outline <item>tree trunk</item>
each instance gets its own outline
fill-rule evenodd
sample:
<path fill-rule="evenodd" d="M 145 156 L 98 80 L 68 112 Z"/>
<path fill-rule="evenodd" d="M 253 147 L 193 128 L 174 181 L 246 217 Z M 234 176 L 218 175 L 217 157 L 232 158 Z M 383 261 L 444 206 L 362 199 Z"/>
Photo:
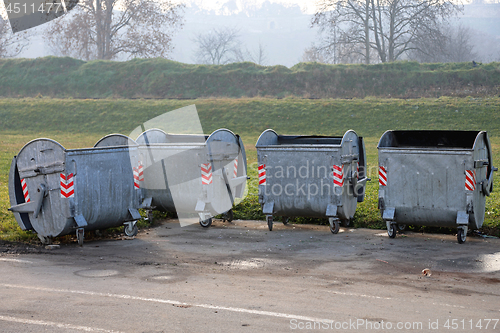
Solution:
<path fill-rule="evenodd" d="M 370 35 L 369 37 L 370 31 L 369 23 L 370 17 L 370 0 L 366 0 L 365 3 L 365 14 L 366 14 L 364 22 L 365 34 L 365 64 L 370 64 Z"/>
<path fill-rule="evenodd" d="M 104 45 L 103 36 L 102 15 L 102 5 L 101 0 L 96 0 L 95 9 L 96 33 L 97 59 L 103 59 L 104 53 L 103 47 Z"/>

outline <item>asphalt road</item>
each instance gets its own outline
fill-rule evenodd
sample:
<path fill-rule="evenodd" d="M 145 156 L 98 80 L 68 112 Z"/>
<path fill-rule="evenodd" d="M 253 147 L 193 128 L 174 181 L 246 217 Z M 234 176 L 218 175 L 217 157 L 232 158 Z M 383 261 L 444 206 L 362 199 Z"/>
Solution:
<path fill-rule="evenodd" d="M 264 222 L 249 221 L 217 222 L 207 230 L 198 225 L 182 228 L 172 220 L 158 227 L 141 231 L 134 240 L 112 240 L 86 241 L 82 248 L 73 243 L 50 250 L 38 246 L 0 244 L 0 332 L 288 332 L 292 331 L 359 332 L 500 332 L 500 240 L 468 237 L 466 244 L 458 245 L 454 235 L 406 233 L 390 240 L 386 232 L 379 230 L 341 228 L 341 232 L 333 236 L 325 226 L 277 225 L 271 233 Z M 422 276 L 422 269 L 430 269 L 430 276 Z"/>

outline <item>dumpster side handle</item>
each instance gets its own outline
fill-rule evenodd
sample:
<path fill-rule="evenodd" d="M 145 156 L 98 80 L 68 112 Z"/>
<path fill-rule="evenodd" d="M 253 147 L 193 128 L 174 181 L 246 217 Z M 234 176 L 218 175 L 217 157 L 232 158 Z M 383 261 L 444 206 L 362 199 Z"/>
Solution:
<path fill-rule="evenodd" d="M 498 168 L 492 166 L 488 179 L 483 180 L 481 183 L 482 192 L 487 196 L 489 196 L 491 193 L 493 189 L 493 172 L 499 171 L 498 170 Z"/>
<path fill-rule="evenodd" d="M 27 203 L 24 203 L 13 206 L 8 209 L 9 211 L 21 213 L 34 213 L 34 217 L 37 218 L 41 210 L 43 202 L 43 199 L 46 193 L 46 188 L 45 184 L 40 184 L 36 192 L 35 192 L 33 200 Z"/>

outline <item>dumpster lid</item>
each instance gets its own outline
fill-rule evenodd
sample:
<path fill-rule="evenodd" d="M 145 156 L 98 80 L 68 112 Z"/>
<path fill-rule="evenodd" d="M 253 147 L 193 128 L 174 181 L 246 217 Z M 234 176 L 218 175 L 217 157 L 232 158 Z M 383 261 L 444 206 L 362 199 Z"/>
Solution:
<path fill-rule="evenodd" d="M 177 143 L 181 144 L 190 143 L 204 143 L 209 137 L 208 135 L 200 134 L 173 134 L 167 133 L 161 129 L 153 128 L 154 129 L 149 129 L 139 135 L 136 141 L 139 144 L 144 144 L 149 145 L 170 143 L 174 144 Z"/>
<path fill-rule="evenodd" d="M 419 130 L 398 130 L 394 131 L 386 131 L 379 140 L 378 148 L 421 148 L 444 149 L 473 149 L 477 137 L 480 132 L 478 131 L 469 131 Z"/>
<path fill-rule="evenodd" d="M 309 135 L 278 135 L 273 129 L 268 129 L 262 133 L 257 141 L 256 146 L 258 148 L 270 146 L 306 146 L 313 145 L 317 146 L 319 145 L 330 146 L 334 145 L 339 147 L 343 145 L 344 140 L 352 140 L 354 136 L 358 141 L 358 135 L 352 130 L 346 131 L 343 136 L 331 136 Z"/>
<path fill-rule="evenodd" d="M 130 146 L 134 146 L 138 144 L 132 139 L 125 135 L 121 134 L 110 134 L 100 139 L 94 146 L 94 148 L 105 147 L 113 147 Z"/>
<path fill-rule="evenodd" d="M 330 136 L 308 135 L 278 135 L 273 129 L 268 129 L 263 132 L 260 136 L 256 144 L 256 147 L 277 146 L 285 146 L 308 145 L 333 145 L 340 146 L 346 134 L 352 130 L 347 131 L 343 136 Z"/>

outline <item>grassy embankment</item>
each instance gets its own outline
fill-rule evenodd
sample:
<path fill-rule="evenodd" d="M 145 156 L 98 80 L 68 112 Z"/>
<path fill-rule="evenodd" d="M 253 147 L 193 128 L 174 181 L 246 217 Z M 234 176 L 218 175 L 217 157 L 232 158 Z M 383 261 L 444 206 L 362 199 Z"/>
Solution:
<path fill-rule="evenodd" d="M 125 62 L 101 61 L 86 62 L 70 58 L 45 57 L 36 59 L 0 59 L 0 97 L 35 97 L 39 95 L 62 98 L 167 98 L 171 99 L 263 97 L 281 98 L 291 96 L 306 98 L 363 98 L 369 96 L 397 98 L 411 98 L 453 96 L 498 96 L 500 92 L 500 63 L 490 63 L 473 67 L 472 63 L 420 64 L 413 62 L 401 62 L 371 65 L 329 65 L 313 63 L 300 63 L 290 68 L 282 66 L 261 66 L 250 63 L 240 63 L 218 66 L 184 64 L 164 59 L 136 59 Z"/>
<path fill-rule="evenodd" d="M 34 238 L 33 234 L 22 232 L 17 226 L 12 214 L 6 210 L 9 206 L 7 184 L 11 159 L 26 142 L 39 137 L 47 137 L 57 140 L 67 148 L 77 148 L 90 147 L 103 136 L 115 132 L 127 134 L 142 123 L 167 111 L 191 104 L 196 104 L 204 131 L 209 133 L 218 128 L 225 127 L 241 135 L 247 148 L 249 173 L 253 179 L 249 182 L 250 194 L 235 210 L 236 218 L 262 219 L 257 201 L 256 154 L 254 145 L 260 133 L 267 128 L 272 128 L 283 134 L 302 134 L 341 135 L 348 129 L 353 129 L 365 137 L 368 157 L 369 176 L 373 179 L 368 186 L 365 202 L 359 205 L 353 225 L 360 227 L 383 227 L 377 208 L 377 141 L 386 129 L 437 129 L 486 130 L 490 133 L 496 166 L 500 164 L 500 98 L 453 98 L 445 97 L 437 99 L 423 99 L 409 100 L 369 98 L 365 99 L 343 100 L 324 99 L 312 100 L 288 98 L 280 100 L 271 99 L 201 99 L 190 101 L 168 100 L 82 100 L 42 98 L 0 99 L 0 239 L 13 240 L 28 240 Z M 487 200 L 486 219 L 483 230 L 500 237 L 500 193 L 494 192 Z"/>

